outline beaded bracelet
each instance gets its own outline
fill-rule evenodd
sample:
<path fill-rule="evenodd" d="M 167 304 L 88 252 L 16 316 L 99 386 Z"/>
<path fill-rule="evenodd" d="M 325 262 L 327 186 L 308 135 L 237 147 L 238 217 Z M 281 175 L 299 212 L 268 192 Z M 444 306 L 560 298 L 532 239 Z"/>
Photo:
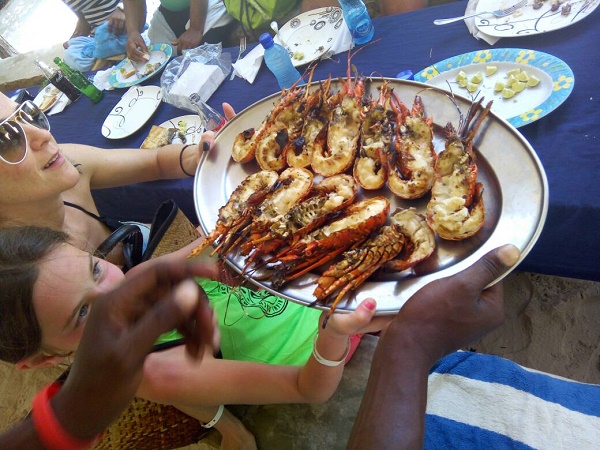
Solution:
<path fill-rule="evenodd" d="M 79 450 L 88 449 L 94 446 L 102 437 L 102 433 L 90 439 L 82 440 L 71 436 L 68 431 L 64 429 L 56 417 L 51 405 L 50 400 L 60 389 L 62 385 L 58 381 L 48 385 L 37 394 L 33 401 L 32 412 L 33 424 L 39 439 L 45 448 L 52 450 Z"/>
<path fill-rule="evenodd" d="M 348 337 L 348 342 L 345 354 L 344 355 L 341 360 L 337 361 L 333 361 L 326 359 L 319 354 L 316 345 L 319 334 L 317 333 L 314 338 L 313 343 L 313 351 L 312 353 L 317 362 L 323 365 L 330 367 L 335 367 L 340 365 L 344 363 L 350 351 L 350 337 Z"/>
<path fill-rule="evenodd" d="M 202 427 L 207 428 L 212 428 L 220 419 L 223 413 L 224 409 L 224 405 L 223 404 L 219 405 L 219 406 L 215 415 L 208 423 L 202 425 Z"/>
<path fill-rule="evenodd" d="M 185 150 L 187 148 L 193 145 L 194 144 L 188 144 L 184 146 L 183 146 L 181 150 L 180 149 L 179 160 L 180 168 L 184 174 L 190 177 L 194 177 L 194 174 L 191 174 L 186 171 L 183 165 L 183 153 Z"/>

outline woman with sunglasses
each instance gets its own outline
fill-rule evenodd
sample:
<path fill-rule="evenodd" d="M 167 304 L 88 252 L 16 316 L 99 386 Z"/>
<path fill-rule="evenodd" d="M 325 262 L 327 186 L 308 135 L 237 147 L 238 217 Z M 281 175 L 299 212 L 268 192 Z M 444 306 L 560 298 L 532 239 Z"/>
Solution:
<path fill-rule="evenodd" d="M 195 172 L 202 150 L 211 148 L 214 136 L 211 132 L 204 133 L 199 145 L 187 146 L 172 144 L 158 149 L 141 151 L 134 149 L 108 150 L 76 144 L 58 144 L 50 132 L 50 123 L 42 111 L 31 101 L 18 105 L 0 92 L 0 209 L 0 227 L 10 225 L 34 225 L 45 226 L 66 232 L 78 248 L 93 251 L 102 243 L 119 224 L 100 215 L 91 194 L 92 189 L 107 188 L 154 180 L 184 178 Z M 114 251 L 108 257 L 112 262 L 123 264 L 122 252 Z M 235 115 L 230 106 L 225 104 L 224 109 L 227 119 Z"/>
<path fill-rule="evenodd" d="M 292 314 L 280 314 L 277 303 L 286 301 L 265 292 L 257 293 L 244 288 L 223 294 L 222 284 L 201 278 L 200 283 L 215 311 L 221 336 L 222 359 L 213 357 L 212 349 L 207 348 L 200 366 L 186 357 L 184 345 L 159 345 L 145 362 L 142 382 L 137 392 L 138 396 L 160 403 L 170 404 L 203 422 L 214 426 L 224 437 L 220 448 L 256 448 L 253 437 L 238 420 L 222 408 L 224 404 L 318 403 L 326 401 L 335 391 L 341 379 L 347 355 L 351 347 L 350 334 L 380 330 L 390 319 L 383 317 L 374 318 L 376 303 L 371 299 L 364 300 L 354 312 L 334 314 L 324 330 L 320 326 L 324 313 L 311 308 L 296 309 Z M 0 323 L 0 359 L 13 363 L 19 368 L 34 368 L 58 363 L 77 350 L 88 316 L 96 298 L 122 284 L 126 278 L 117 266 L 68 244 L 64 233 L 36 226 L 0 229 Z M 181 257 L 175 253 L 139 264 L 127 273 L 127 278 L 155 264 Z M 251 301 L 268 305 L 263 316 L 254 314 L 262 309 Z M 179 253 L 186 254 L 198 243 L 194 242 Z M 247 322 L 245 329 L 240 327 L 241 322 Z"/>

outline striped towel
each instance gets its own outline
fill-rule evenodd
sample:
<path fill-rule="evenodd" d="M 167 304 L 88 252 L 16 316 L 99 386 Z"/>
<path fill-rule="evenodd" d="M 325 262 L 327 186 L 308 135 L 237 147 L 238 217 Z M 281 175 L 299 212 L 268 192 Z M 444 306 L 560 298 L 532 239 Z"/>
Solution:
<path fill-rule="evenodd" d="M 522 367 L 515 363 L 499 357 L 469 352 L 456 352 L 444 358 L 432 369 L 429 379 L 429 385 L 424 449 L 530 449 L 600 449 L 600 385 L 585 384 Z"/>

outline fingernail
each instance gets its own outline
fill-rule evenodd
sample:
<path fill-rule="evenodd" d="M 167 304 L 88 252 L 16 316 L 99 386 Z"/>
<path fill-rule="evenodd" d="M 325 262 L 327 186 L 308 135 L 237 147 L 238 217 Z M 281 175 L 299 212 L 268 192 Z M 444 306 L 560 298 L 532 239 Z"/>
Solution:
<path fill-rule="evenodd" d="M 520 253 L 517 247 L 511 244 L 502 247 L 498 249 L 497 254 L 498 258 L 504 265 L 510 267 L 517 263 L 520 256 Z"/>
<path fill-rule="evenodd" d="M 364 301 L 364 305 L 366 308 L 370 310 L 374 310 L 376 307 L 376 303 L 374 299 L 369 298 Z"/>
<path fill-rule="evenodd" d="M 207 151 L 210 150 L 210 142 L 206 141 L 203 141 L 202 145 L 203 151 Z"/>
<path fill-rule="evenodd" d="M 185 280 L 178 285 L 175 290 L 174 295 L 173 302 L 186 314 L 190 313 L 196 306 L 198 301 L 198 288 L 193 280 Z"/>

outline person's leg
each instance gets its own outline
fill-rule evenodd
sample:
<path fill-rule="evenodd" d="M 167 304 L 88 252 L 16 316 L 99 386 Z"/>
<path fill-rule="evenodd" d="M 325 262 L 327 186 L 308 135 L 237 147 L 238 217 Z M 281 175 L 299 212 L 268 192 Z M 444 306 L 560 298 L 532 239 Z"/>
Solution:
<path fill-rule="evenodd" d="M 224 47 L 228 46 L 232 35 L 234 31 L 238 25 L 237 21 L 233 21 L 228 24 L 221 27 L 212 28 L 204 34 L 202 42 L 210 43 L 212 44 L 222 42 Z"/>
<path fill-rule="evenodd" d="M 151 43 L 167 43 L 169 44 L 177 39 L 173 31 L 168 24 L 163 15 L 159 10 L 156 10 L 150 22 L 148 33 L 148 37 Z"/>
<path fill-rule="evenodd" d="M 161 4 L 158 9 L 162 14 L 167 23 L 177 38 L 182 35 L 186 29 L 186 26 L 190 18 L 189 13 L 189 9 L 184 9 L 186 10 L 176 12 L 168 10 L 162 6 Z"/>

